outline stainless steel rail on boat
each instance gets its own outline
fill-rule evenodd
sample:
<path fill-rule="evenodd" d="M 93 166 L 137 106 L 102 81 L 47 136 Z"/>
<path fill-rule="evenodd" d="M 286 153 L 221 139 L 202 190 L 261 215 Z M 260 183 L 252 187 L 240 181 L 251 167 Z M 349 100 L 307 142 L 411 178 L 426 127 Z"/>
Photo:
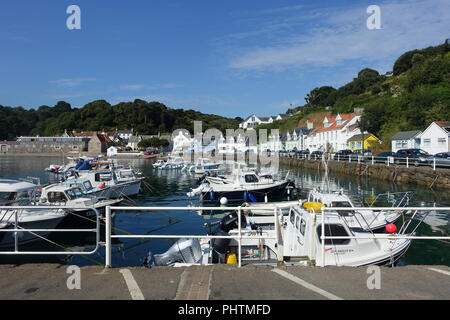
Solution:
<path fill-rule="evenodd" d="M 100 232 L 99 213 L 97 209 L 93 207 L 87 208 L 94 211 L 96 216 L 96 227 L 89 229 L 30 229 L 20 228 L 20 223 L 18 220 L 18 214 L 24 210 L 67 210 L 86 209 L 86 207 L 56 206 L 0 206 L 0 210 L 10 210 L 14 211 L 14 221 L 10 221 L 15 225 L 13 229 L 0 229 L 0 233 L 3 232 L 7 233 L 10 232 L 14 232 L 15 236 L 14 251 L 0 251 L 0 255 L 68 255 L 66 254 L 75 255 L 87 255 L 96 253 L 99 247 L 100 237 Z M 91 251 L 84 252 L 70 251 L 19 251 L 19 240 L 16 232 L 26 232 L 34 234 L 37 238 L 47 239 L 36 234 L 38 232 L 85 232 L 91 232 L 96 234 L 96 247 Z"/>
<path fill-rule="evenodd" d="M 412 212 L 414 211 L 413 215 L 407 223 L 406 227 L 403 226 L 400 228 L 401 234 L 377 234 L 373 233 L 363 236 L 325 236 L 325 215 L 327 211 L 348 211 L 350 208 L 336 207 L 322 207 L 322 213 L 317 213 L 321 215 L 321 233 L 320 237 L 321 241 L 322 267 L 325 267 L 325 240 L 330 239 L 387 239 L 396 240 L 400 239 L 423 240 L 450 240 L 450 236 L 425 236 L 405 235 L 406 230 L 414 217 L 419 211 L 427 211 L 411 233 L 412 235 L 417 228 L 424 220 L 427 215 L 432 211 L 450 211 L 450 207 L 401 207 L 401 210 Z M 399 210 L 399 208 L 385 207 L 370 207 L 374 210 L 386 211 Z M 367 207 L 352 207 L 351 211 L 363 210 L 367 210 Z"/>
<path fill-rule="evenodd" d="M 276 237 L 258 236 L 252 236 L 250 237 L 242 235 L 241 222 L 241 216 L 242 208 L 241 206 L 237 207 L 115 207 L 107 206 L 105 213 L 106 218 L 105 245 L 106 252 L 105 263 L 105 267 L 111 267 L 111 238 L 171 238 L 173 239 L 184 238 L 211 239 L 217 238 L 218 239 L 235 239 L 238 243 L 238 266 L 241 267 L 242 258 L 241 251 L 241 240 L 246 238 L 257 239 L 276 239 L 278 244 L 278 260 L 283 261 L 283 249 L 280 240 L 281 235 L 278 218 L 279 208 L 275 205 L 260 206 L 258 209 L 274 209 L 274 222 L 276 233 Z M 152 211 L 165 210 L 169 211 L 184 210 L 206 210 L 229 211 L 238 211 L 238 236 L 212 236 L 190 235 L 111 235 L 111 213 L 113 210 L 128 211 Z"/>

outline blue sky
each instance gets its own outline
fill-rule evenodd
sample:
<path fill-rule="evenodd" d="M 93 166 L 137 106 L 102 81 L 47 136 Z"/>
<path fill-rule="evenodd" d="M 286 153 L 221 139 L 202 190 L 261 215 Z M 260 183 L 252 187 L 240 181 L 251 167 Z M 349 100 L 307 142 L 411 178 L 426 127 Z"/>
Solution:
<path fill-rule="evenodd" d="M 168 107 L 190 109 L 232 117 L 245 117 L 252 113 L 267 116 L 285 112 L 291 106 L 303 105 L 306 93 L 318 86 L 331 85 L 337 88 L 355 78 L 358 71 L 366 67 L 374 68 L 381 73 L 391 70 L 394 60 L 405 51 L 440 44 L 450 37 L 450 12 L 448 0 L 380 1 L 301 1 L 289 0 L 205 1 L 201 0 L 173 1 L 131 0 L 127 1 L 41 0 L 37 1 L 5 0 L 0 3 L 0 104 L 6 106 L 22 106 L 26 108 L 36 108 L 42 105 L 53 105 L 61 99 L 78 108 L 95 99 L 104 99 L 113 104 L 137 98 L 165 103 Z M 75 4 L 81 8 L 81 30 L 67 30 L 67 6 Z M 381 30 L 369 30 L 366 26 L 368 5 L 378 5 L 381 10 Z"/>

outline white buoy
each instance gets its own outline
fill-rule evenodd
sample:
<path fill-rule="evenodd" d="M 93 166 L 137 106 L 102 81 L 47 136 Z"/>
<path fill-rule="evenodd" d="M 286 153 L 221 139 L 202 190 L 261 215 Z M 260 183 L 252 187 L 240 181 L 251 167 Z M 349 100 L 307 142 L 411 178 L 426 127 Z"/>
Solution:
<path fill-rule="evenodd" d="M 228 203 L 228 199 L 226 197 L 222 197 L 220 200 L 220 204 L 222 205 L 226 205 Z"/>

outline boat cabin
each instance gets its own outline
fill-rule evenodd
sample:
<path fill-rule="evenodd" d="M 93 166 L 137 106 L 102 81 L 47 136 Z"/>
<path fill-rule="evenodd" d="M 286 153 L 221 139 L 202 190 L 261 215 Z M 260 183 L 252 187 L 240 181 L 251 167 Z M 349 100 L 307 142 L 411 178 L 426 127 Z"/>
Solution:
<path fill-rule="evenodd" d="M 27 203 L 32 195 L 33 192 L 38 189 L 38 185 L 24 181 L 15 180 L 9 179 L 0 179 L 0 206 L 12 205 L 13 204 L 18 205 L 22 203 Z"/>
<path fill-rule="evenodd" d="M 79 198 L 83 198 L 87 197 L 83 192 L 81 188 L 77 186 L 73 187 L 62 184 L 55 184 L 46 187 L 42 189 L 42 193 L 40 199 L 40 203 L 48 203 L 52 204 L 59 203 L 66 203 L 75 200 Z"/>

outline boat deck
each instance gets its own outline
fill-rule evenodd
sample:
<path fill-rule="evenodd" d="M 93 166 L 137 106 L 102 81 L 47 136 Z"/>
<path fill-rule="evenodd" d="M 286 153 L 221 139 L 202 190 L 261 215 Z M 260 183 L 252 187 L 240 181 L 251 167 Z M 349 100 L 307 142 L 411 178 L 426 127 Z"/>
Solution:
<path fill-rule="evenodd" d="M 366 284 L 373 273 L 368 273 L 368 267 L 304 267 L 298 266 L 278 267 L 248 265 L 238 269 L 236 265 L 193 266 L 189 267 L 155 267 L 151 269 L 140 267 L 106 269 L 100 266 L 80 267 L 81 281 L 81 289 L 68 289 L 67 285 L 73 273 L 68 273 L 68 266 L 53 264 L 26 264 L 22 265 L 0 265 L 0 288 L 0 299 L 30 299 L 87 300 L 99 299 L 172 300 L 291 300 L 356 299 L 377 300 L 450 299 L 450 266 L 422 266 L 380 267 L 380 289 L 369 289 Z"/>

